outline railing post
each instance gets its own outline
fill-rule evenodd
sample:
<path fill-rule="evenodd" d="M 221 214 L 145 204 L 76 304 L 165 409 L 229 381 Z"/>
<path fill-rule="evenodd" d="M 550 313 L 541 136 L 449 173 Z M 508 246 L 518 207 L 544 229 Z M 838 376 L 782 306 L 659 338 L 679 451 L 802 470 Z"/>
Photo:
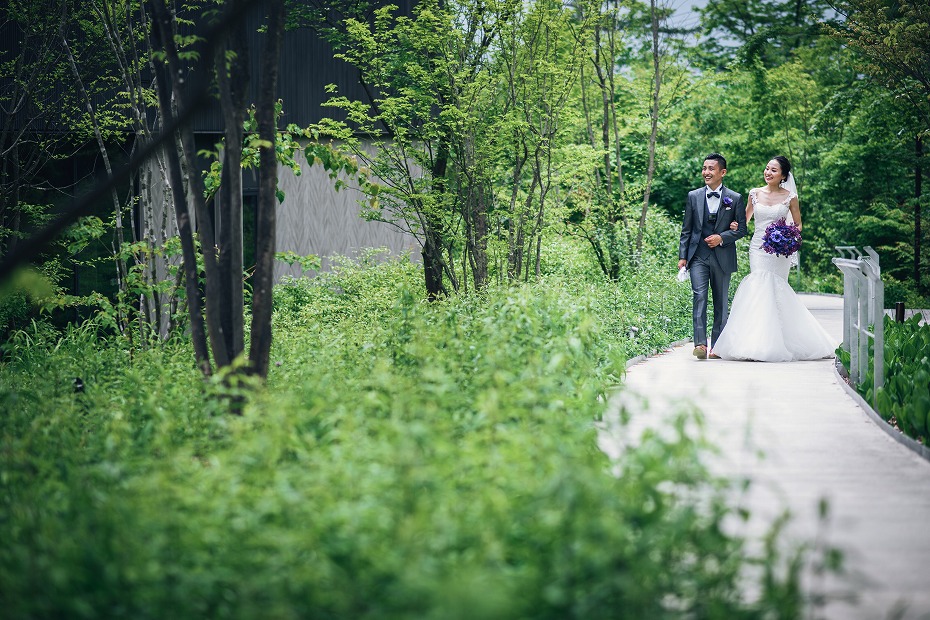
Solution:
<path fill-rule="evenodd" d="M 840 258 L 846 258 L 845 254 L 848 253 L 849 255 L 848 259 L 855 260 L 860 259 L 862 255 L 856 246 L 835 246 L 835 248 L 840 254 Z"/>
<path fill-rule="evenodd" d="M 843 348 L 850 353 L 849 379 L 856 388 L 867 376 L 869 338 L 873 338 L 873 407 L 877 401 L 877 392 L 884 384 L 884 291 L 878 254 L 869 246 L 864 247 L 868 256 L 863 256 L 855 246 L 835 246 L 840 255 L 831 261 L 842 271 L 844 278 L 844 337 Z M 844 257 L 847 252 L 851 258 Z"/>
<path fill-rule="evenodd" d="M 863 261 L 863 271 L 870 281 L 872 314 L 876 317 L 872 325 L 872 335 L 874 340 L 873 351 L 873 407 L 876 406 L 878 389 L 883 386 L 884 352 L 883 348 L 884 340 L 884 290 L 883 283 L 880 277 L 880 269 L 877 257 L 870 247 L 865 247 L 870 255 L 874 255 L 874 261 Z"/>
<path fill-rule="evenodd" d="M 866 261 L 874 268 L 874 278 L 871 274 L 866 274 L 868 278 L 869 308 L 868 323 L 875 325 L 877 320 L 876 317 L 883 313 L 883 308 L 879 308 L 879 313 L 875 313 L 875 284 L 876 280 L 880 280 L 880 267 L 878 255 L 871 246 L 863 246 L 868 257 L 863 257 L 863 267 Z"/>
<path fill-rule="evenodd" d="M 858 288 L 858 320 L 857 324 L 859 353 L 858 360 L 859 364 L 858 371 L 858 382 L 862 382 L 867 376 L 868 364 L 868 349 L 869 315 L 871 307 L 868 291 L 870 283 L 868 278 L 864 273 L 860 272 L 858 276 L 859 283 Z"/>
<path fill-rule="evenodd" d="M 854 340 L 854 324 L 853 313 L 858 307 L 856 302 L 857 294 L 857 286 L 858 282 L 853 272 L 848 269 L 843 269 L 844 287 L 843 336 L 843 341 L 844 349 L 848 352 L 852 351 Z"/>
<path fill-rule="evenodd" d="M 840 269 L 843 274 L 843 339 L 842 346 L 845 351 L 851 352 L 852 338 L 852 310 L 854 302 L 854 291 L 855 283 L 852 271 L 847 263 L 851 263 L 855 256 L 854 250 L 859 251 L 853 246 L 835 246 L 835 249 L 839 252 L 840 256 L 833 259 L 834 264 Z M 848 252 L 851 258 L 847 259 L 845 255 Z"/>

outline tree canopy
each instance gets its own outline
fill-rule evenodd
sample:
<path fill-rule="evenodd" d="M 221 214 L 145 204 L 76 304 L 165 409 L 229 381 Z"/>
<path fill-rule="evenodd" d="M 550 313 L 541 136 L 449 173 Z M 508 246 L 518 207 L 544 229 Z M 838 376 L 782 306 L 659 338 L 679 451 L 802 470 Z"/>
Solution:
<path fill-rule="evenodd" d="M 148 145 L 180 111 L 189 92 L 161 76 L 167 61 L 175 77 L 200 65 L 215 90 L 226 128 L 207 171 L 184 131 L 178 144 L 184 160 L 177 172 L 164 157 L 108 192 L 110 217 L 83 220 L 36 260 L 59 282 L 89 260 L 112 260 L 119 290 L 111 301 L 116 329 L 131 335 L 141 323 L 163 338 L 188 324 L 199 340 L 197 299 L 203 298 L 211 351 L 199 346 L 201 362 L 231 363 L 244 349 L 243 315 L 259 297 L 242 262 L 240 189 L 236 166 L 255 166 L 270 142 L 276 143 L 276 165 L 295 166 L 294 149 L 304 149 L 333 174 L 342 170 L 365 195 L 364 216 L 407 229 L 422 243 L 425 293 L 432 299 L 539 275 L 547 246 L 556 236 L 578 238 L 606 279 L 641 268 L 641 256 L 659 248 L 645 233 L 651 210 L 679 220 L 687 191 L 699 183 L 700 160 L 709 152 L 723 152 L 730 162 L 727 185 L 743 193 L 758 184 L 767 159 L 784 153 L 794 164 L 806 227 L 799 287 L 836 291 L 840 279 L 830 263 L 836 245 L 871 245 L 881 253 L 892 300 L 924 305 L 923 144 L 930 121 L 930 8 L 916 0 L 711 0 L 698 12 L 699 24 L 691 30 L 674 27 L 668 5 L 637 0 L 598 2 L 427 0 L 405 5 L 337 0 L 285 3 L 283 23 L 292 31 L 307 28 L 326 41 L 363 88 L 351 93 L 329 84 L 312 83 L 334 114 L 307 127 L 278 127 L 269 101 L 249 101 L 244 85 L 273 74 L 275 47 L 246 50 L 240 24 L 214 45 L 205 36 L 208 25 L 247 9 L 251 2 L 189 3 L 175 9 L 159 1 L 67 3 L 17 0 L 3 9 L 3 23 L 18 45 L 3 51 L 0 240 L 8 256 L 62 205 L 55 165 L 80 153 L 110 170 Z M 115 238 L 93 259 L 79 257 L 112 229 Z M 288 80 L 315 80 L 306 63 L 292 64 Z M 176 192 L 155 196 L 150 189 L 159 178 Z M 207 202 L 219 229 L 233 237 L 214 238 Z M 190 200 L 190 215 L 163 206 Z M 263 249 L 264 274 L 275 253 L 273 244 Z M 190 242 L 184 241 L 184 217 L 193 218 Z M 263 196 L 288 199 L 269 184 Z M 187 322 L 172 309 L 192 308 Z M 259 237 L 274 237 L 269 219 Z M 245 57 L 263 58 L 261 66 L 244 62 Z M 290 54 L 285 33 L 279 53 Z M 276 113 L 300 102 L 282 101 Z M 273 97 L 273 80 L 261 88 Z"/>

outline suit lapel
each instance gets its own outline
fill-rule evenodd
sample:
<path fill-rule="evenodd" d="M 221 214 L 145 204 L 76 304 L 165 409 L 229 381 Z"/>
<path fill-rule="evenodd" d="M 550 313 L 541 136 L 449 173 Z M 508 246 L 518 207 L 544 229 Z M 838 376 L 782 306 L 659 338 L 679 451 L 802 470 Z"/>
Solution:
<path fill-rule="evenodd" d="M 697 212 L 698 232 L 703 226 L 705 214 L 707 209 L 706 202 L 706 191 L 702 194 L 703 200 L 696 201 L 695 208 Z"/>

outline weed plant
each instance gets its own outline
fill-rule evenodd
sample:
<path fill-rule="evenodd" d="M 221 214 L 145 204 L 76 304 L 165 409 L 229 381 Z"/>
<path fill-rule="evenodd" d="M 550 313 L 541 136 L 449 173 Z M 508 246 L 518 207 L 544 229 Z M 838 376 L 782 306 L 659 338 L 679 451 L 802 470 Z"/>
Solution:
<path fill-rule="evenodd" d="M 803 598 L 796 571 L 784 569 L 778 556 L 750 559 L 742 540 L 724 533 L 723 522 L 738 515 L 723 499 L 722 485 L 702 465 L 703 438 L 692 435 L 685 419 L 667 437 L 649 436 L 613 463 L 597 449 L 595 423 L 605 409 L 605 390 L 622 375 L 626 357 L 675 341 L 687 328 L 686 297 L 669 267 L 614 284 L 587 277 L 584 262 L 566 249 L 561 269 L 551 269 L 538 281 L 426 304 L 420 268 L 405 260 L 365 266 L 346 263 L 317 279 L 288 281 L 277 287 L 273 365 L 267 387 L 238 385 L 227 376 L 203 383 L 186 342 L 131 354 L 89 322 L 60 333 L 38 322 L 13 337 L 0 373 L 0 606 L 5 618 L 552 618 L 798 618 Z M 746 565 L 762 563 L 756 599 L 746 602 Z M 230 392 L 248 397 L 241 418 L 222 411 Z"/>

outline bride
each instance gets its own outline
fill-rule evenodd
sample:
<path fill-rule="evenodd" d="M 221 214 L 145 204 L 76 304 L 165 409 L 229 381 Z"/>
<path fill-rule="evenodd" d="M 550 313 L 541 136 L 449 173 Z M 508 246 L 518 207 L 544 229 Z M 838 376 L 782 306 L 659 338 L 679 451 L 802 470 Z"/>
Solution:
<path fill-rule="evenodd" d="M 797 256 L 788 257 L 766 253 L 762 247 L 766 227 L 776 220 L 791 217 L 800 230 L 801 222 L 798 198 L 789 160 L 783 156 L 775 156 L 767 165 L 764 171 L 765 187 L 750 189 L 746 212 L 747 222 L 755 216 L 756 224 L 749 251 L 751 273 L 742 280 L 735 295 L 727 324 L 714 346 L 711 356 L 729 360 L 749 360 L 775 362 L 819 359 L 832 356 L 838 343 L 829 336 L 790 286 L 787 279 L 792 262 Z"/>

